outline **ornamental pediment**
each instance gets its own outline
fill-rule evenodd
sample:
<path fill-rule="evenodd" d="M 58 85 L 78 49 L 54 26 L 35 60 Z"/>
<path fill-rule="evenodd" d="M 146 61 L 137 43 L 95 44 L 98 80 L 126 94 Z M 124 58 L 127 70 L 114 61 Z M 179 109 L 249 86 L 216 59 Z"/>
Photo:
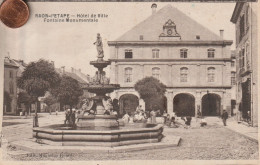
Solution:
<path fill-rule="evenodd" d="M 159 38 L 163 40 L 167 38 L 164 37 L 168 37 L 175 40 L 178 39 L 176 40 L 181 40 L 181 36 L 180 35 L 177 31 L 176 25 L 170 18 L 163 26 L 163 31 L 159 36 Z"/>

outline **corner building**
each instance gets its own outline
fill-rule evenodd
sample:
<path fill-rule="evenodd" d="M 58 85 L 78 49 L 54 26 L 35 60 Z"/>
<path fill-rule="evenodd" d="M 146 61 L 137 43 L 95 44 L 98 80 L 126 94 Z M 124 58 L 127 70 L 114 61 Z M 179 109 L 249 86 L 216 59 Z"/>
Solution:
<path fill-rule="evenodd" d="M 235 24 L 236 32 L 236 47 L 235 54 L 236 52 L 237 74 L 237 82 L 236 84 L 237 90 L 236 94 L 237 106 L 238 111 L 237 112 L 238 121 L 244 121 L 248 122 L 252 126 L 258 126 L 258 65 L 258 52 L 257 25 L 257 3 L 251 2 L 246 3 L 244 2 L 237 2 L 231 18 L 231 22 Z"/>
<path fill-rule="evenodd" d="M 111 66 L 110 71 L 111 83 L 120 84 L 121 88 L 114 92 L 113 96 L 119 100 L 121 114 L 125 112 L 133 112 L 138 104 L 144 105 L 144 102 L 140 99 L 138 94 L 134 89 L 134 84 L 139 80 L 147 76 L 153 76 L 158 79 L 167 86 L 167 91 L 165 95 L 165 108 L 168 113 L 175 111 L 178 116 L 196 115 L 199 109 L 204 116 L 216 116 L 221 115 L 224 108 L 231 114 L 231 54 L 230 47 L 232 41 L 223 39 L 224 30 L 220 30 L 220 36 L 215 34 L 177 9 L 168 4 L 156 13 L 156 4 L 152 4 L 152 15 L 114 41 L 109 41 Z"/>
<path fill-rule="evenodd" d="M 10 59 L 10 57 L 5 57 L 4 60 L 4 94 L 1 96 L 4 96 L 3 109 L 3 114 L 6 115 L 14 115 L 18 114 L 17 107 L 17 75 L 19 67 L 15 62 L 14 60 Z"/>

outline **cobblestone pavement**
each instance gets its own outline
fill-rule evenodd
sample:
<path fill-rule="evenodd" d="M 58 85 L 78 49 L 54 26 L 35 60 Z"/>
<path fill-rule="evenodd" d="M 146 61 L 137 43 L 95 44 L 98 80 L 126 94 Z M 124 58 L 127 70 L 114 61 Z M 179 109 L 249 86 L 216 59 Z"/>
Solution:
<path fill-rule="evenodd" d="M 212 122 L 210 118 L 208 120 L 208 126 L 201 128 L 196 120 L 193 120 L 191 128 L 186 129 L 181 126 L 178 128 L 171 128 L 165 127 L 164 131 L 164 135 L 169 137 L 174 135 L 181 136 L 182 139 L 180 145 L 177 147 L 161 149 L 145 150 L 135 152 L 117 153 L 95 154 L 73 153 L 62 153 L 62 157 L 59 153 L 44 157 L 40 154 L 37 154 L 32 157 L 27 154 L 13 154 L 9 156 L 9 159 L 16 160 L 172 160 L 186 160 L 190 159 L 199 160 L 218 160 L 233 159 L 237 160 L 246 159 L 258 159 L 258 144 L 255 142 L 219 124 L 221 120 L 213 117 Z M 32 138 L 32 119 L 16 119 L 19 121 L 9 119 L 4 122 L 25 122 L 22 124 L 10 125 L 3 128 L 4 137 L 9 141 L 19 140 L 21 138 Z M 64 118 L 64 114 L 59 114 L 58 116 L 54 115 L 46 115 L 39 119 L 40 126 L 57 123 L 62 123 Z M 10 148 L 6 151 L 18 152 L 14 148 Z"/>

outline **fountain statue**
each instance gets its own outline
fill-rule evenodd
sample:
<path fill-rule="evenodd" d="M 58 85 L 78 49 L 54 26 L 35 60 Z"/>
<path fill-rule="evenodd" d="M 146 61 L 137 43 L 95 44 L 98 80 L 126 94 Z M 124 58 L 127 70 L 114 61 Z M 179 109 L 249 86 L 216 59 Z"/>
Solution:
<path fill-rule="evenodd" d="M 103 45 L 101 37 L 99 33 L 97 35 L 97 39 L 95 43 L 94 43 L 96 46 L 98 54 L 97 57 L 98 57 L 98 61 L 101 60 L 102 61 L 104 56 L 103 47 Z"/>

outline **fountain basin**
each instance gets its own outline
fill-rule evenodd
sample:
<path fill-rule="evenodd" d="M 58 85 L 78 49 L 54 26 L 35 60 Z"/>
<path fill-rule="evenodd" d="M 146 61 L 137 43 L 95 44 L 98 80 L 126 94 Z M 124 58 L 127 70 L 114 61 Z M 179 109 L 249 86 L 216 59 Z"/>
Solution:
<path fill-rule="evenodd" d="M 66 146 L 103 146 L 112 147 L 126 145 L 146 143 L 153 143 L 160 142 L 163 136 L 162 134 L 163 130 L 163 125 L 147 124 L 141 123 L 136 126 L 132 124 L 117 128 L 113 128 L 110 130 L 82 130 L 74 129 L 70 127 L 66 127 L 65 125 L 54 125 L 43 127 L 33 128 L 33 137 L 41 141 L 46 144 Z"/>
<path fill-rule="evenodd" d="M 82 129 L 86 128 L 88 129 L 105 130 L 111 130 L 111 128 L 118 128 L 119 124 L 118 120 L 117 122 L 117 117 L 114 115 L 89 115 L 85 116 L 83 115 L 78 117 L 78 122 L 76 124 L 78 129 L 82 128 Z"/>
<path fill-rule="evenodd" d="M 95 61 L 90 61 L 90 64 L 97 68 L 104 68 L 111 64 L 111 61 L 97 60 Z"/>

